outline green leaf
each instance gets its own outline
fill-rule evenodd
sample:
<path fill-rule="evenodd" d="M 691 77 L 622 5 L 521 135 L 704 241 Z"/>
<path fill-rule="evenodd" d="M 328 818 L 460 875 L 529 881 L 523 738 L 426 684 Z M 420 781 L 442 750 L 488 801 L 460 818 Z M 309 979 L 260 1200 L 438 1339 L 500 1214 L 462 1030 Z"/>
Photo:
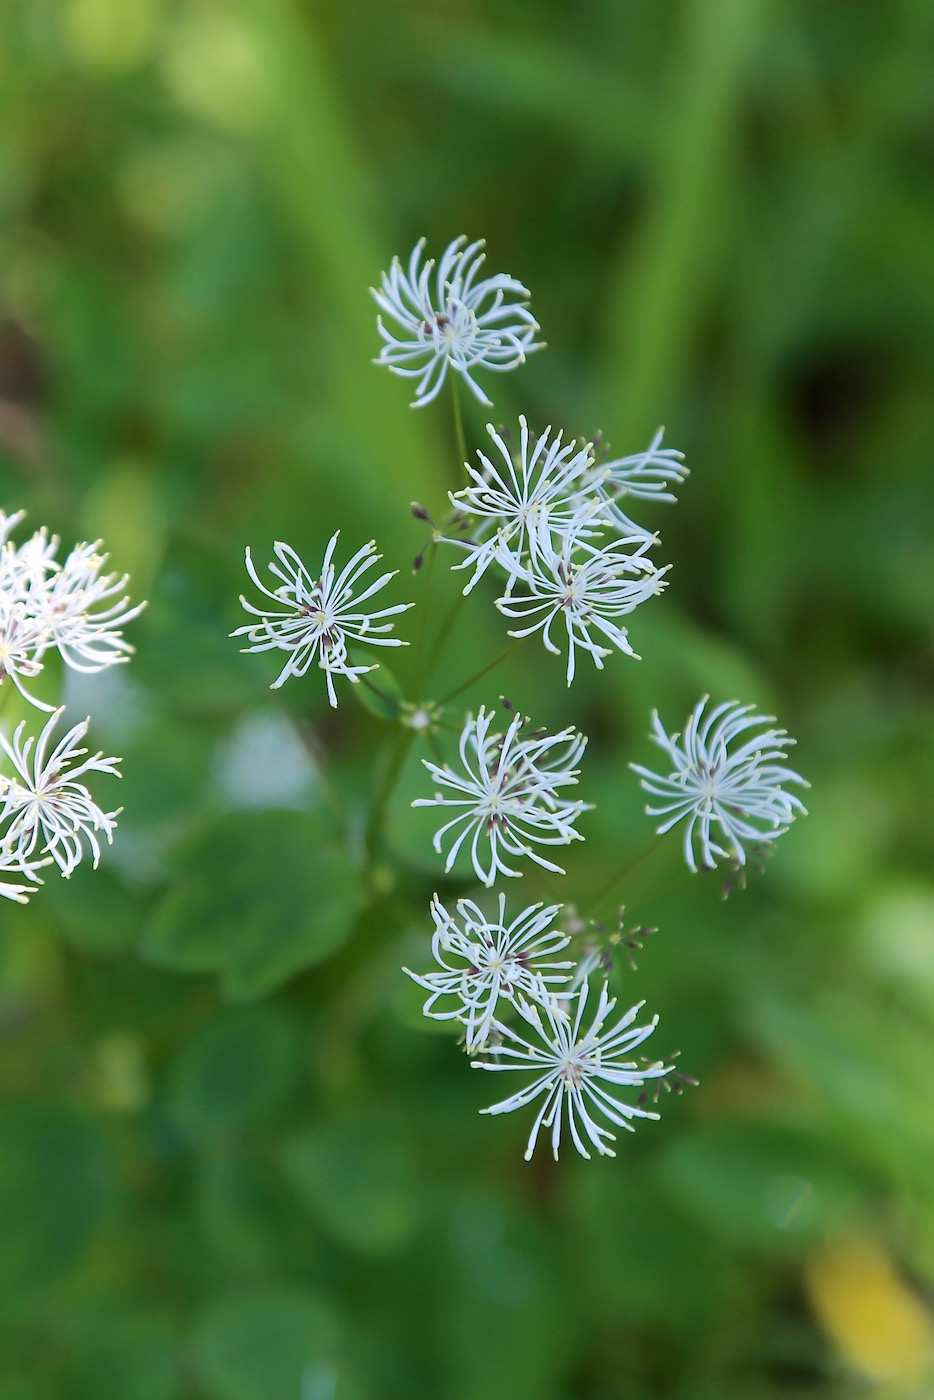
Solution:
<path fill-rule="evenodd" d="M 107 1143 L 94 1121 L 69 1108 L 30 1104 L 4 1104 L 0 1108 L 0 1293 L 10 1294 L 18 1290 L 44 1286 L 67 1273 L 82 1260 L 109 1216 L 113 1189 L 113 1170 Z"/>
<path fill-rule="evenodd" d="M 285 1170 L 298 1195 L 319 1224 L 348 1249 L 361 1254 L 378 1256 L 394 1252 L 408 1241 L 419 1222 L 421 1199 L 402 1124 L 371 1115 L 313 1129 L 288 1144 L 283 1155 Z"/>
<path fill-rule="evenodd" d="M 213 1400 L 271 1400 L 271 1396 L 301 1400 L 304 1377 L 331 1363 L 337 1340 L 337 1322 L 327 1304 L 308 1292 L 281 1292 L 221 1303 L 210 1311 L 201 1324 L 194 1342 L 194 1360 L 201 1379 Z"/>
<path fill-rule="evenodd" d="M 76 1400 L 98 1400 L 105 1395 L 111 1400 L 178 1400 L 181 1394 L 181 1381 L 178 1340 L 170 1326 L 158 1317 L 115 1318 L 111 1307 L 106 1318 L 95 1318 L 95 1333 L 84 1346 L 74 1369 L 73 1389 L 68 1394 Z"/>
<path fill-rule="evenodd" d="M 205 1025 L 184 1047 L 172 1070 L 168 1100 L 173 1118 L 188 1138 L 198 1142 L 238 1132 L 268 1118 L 282 1105 L 294 1083 L 297 1067 L 298 1040 L 293 1024 L 281 1013 L 263 1005 L 229 1011 Z"/>
<path fill-rule="evenodd" d="M 112 955 L 133 948 L 137 938 L 142 906 L 141 902 L 106 868 L 94 870 L 89 861 L 83 861 L 67 881 L 48 877 L 43 892 L 44 899 L 54 912 L 68 940 L 83 953 L 100 956 Z"/>
<path fill-rule="evenodd" d="M 764 1124 L 726 1123 L 707 1126 L 674 1142 L 659 1160 L 659 1177 L 692 1217 L 712 1231 L 716 1237 L 777 1254 L 801 1252 L 816 1239 L 847 1224 L 859 1199 L 857 1182 L 849 1163 L 811 1134 Z"/>
<path fill-rule="evenodd" d="M 316 1247 L 318 1236 L 299 1205 L 283 1189 L 281 1176 L 274 1162 L 254 1159 L 239 1148 L 228 1154 L 206 1157 L 200 1166 L 196 1196 L 198 1220 L 204 1237 L 222 1264 L 242 1269 L 280 1269 L 285 1261 L 294 1260 L 305 1269 Z"/>
<path fill-rule="evenodd" d="M 398 722 L 401 707 L 405 700 L 405 695 L 398 681 L 390 669 L 370 651 L 355 647 L 350 649 L 350 660 L 353 665 L 372 665 L 377 662 L 377 669 L 361 676 L 357 684 L 352 687 L 355 696 L 364 707 L 379 718 L 389 722 Z"/>
<path fill-rule="evenodd" d="M 356 874 L 345 853 L 336 843 L 332 825 L 322 813 L 261 812 L 216 818 L 193 839 L 175 860 L 173 887 L 154 911 L 143 940 L 144 956 L 157 965 L 187 972 L 219 972 L 226 997 L 237 1002 L 264 996 L 291 977 L 335 952 L 349 937 L 356 907 Z"/>

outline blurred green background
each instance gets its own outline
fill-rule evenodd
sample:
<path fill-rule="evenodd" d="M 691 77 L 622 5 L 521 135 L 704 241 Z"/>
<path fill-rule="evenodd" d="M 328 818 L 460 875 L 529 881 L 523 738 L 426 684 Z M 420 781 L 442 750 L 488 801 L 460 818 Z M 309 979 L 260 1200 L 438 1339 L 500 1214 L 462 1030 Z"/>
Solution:
<path fill-rule="evenodd" d="M 8 0 L 0 13 L 0 504 L 73 540 L 101 536 L 150 609 L 131 629 L 133 664 L 65 688 L 97 746 L 124 755 L 120 833 L 100 870 L 48 881 L 29 907 L 0 909 L 0 1390 L 3 1400 L 720 1400 L 931 1396 L 924 1374 L 934 1335 L 934 962 L 932 658 L 934 370 L 934 12 L 928 0 L 396 0 Z M 676 836 L 621 889 L 636 918 L 660 927 L 634 973 L 613 973 L 624 1004 L 644 997 L 701 1085 L 621 1144 L 617 1161 L 522 1160 L 528 1118 L 477 1116 L 492 1096 L 445 1035 L 429 1034 L 399 964 L 426 965 L 429 893 L 470 887 L 442 877 L 428 842 L 432 821 L 404 807 L 419 785 L 416 748 L 390 815 L 395 854 L 365 899 L 358 888 L 361 827 L 393 731 L 345 688 L 333 714 L 317 674 L 272 696 L 273 660 L 237 652 L 245 543 L 263 560 L 282 537 L 313 561 L 338 526 L 348 552 L 374 534 L 398 576 L 393 600 L 418 596 L 408 565 L 426 538 L 407 503 L 442 504 L 454 457 L 449 400 L 415 414 L 405 384 L 370 364 L 379 347 L 368 286 L 423 233 L 435 253 L 460 232 L 489 239 L 490 265 L 525 281 L 549 348 L 511 376 L 486 376 L 496 420 L 605 432 L 617 452 L 636 452 L 661 421 L 693 470 L 677 507 L 655 511 L 672 586 L 632 620 L 639 664 L 618 656 L 565 691 L 562 665 L 533 643 L 464 698 L 475 705 L 505 692 L 540 723 L 578 723 L 592 738 L 580 795 L 597 803 L 561 882 L 527 875 L 509 896 L 582 898 L 652 839 L 627 761 L 649 759 L 648 710 L 676 728 L 702 691 L 767 706 L 796 735 L 812 813 L 784 838 L 764 874 L 723 904 L 716 878 L 685 879 Z M 438 676 L 443 692 L 505 643 L 490 589 L 477 589 Z M 433 581 L 433 626 L 454 589 L 440 566 Z M 466 404 L 468 438 L 481 443 L 485 413 Z"/>

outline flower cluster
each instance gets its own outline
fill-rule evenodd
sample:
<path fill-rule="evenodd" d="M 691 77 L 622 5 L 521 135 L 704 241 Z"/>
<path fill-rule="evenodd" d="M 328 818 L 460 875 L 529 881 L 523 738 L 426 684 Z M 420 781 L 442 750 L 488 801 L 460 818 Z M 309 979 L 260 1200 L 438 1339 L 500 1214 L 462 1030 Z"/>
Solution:
<path fill-rule="evenodd" d="M 481 576 L 494 564 L 505 577 L 505 588 L 496 605 L 505 616 L 524 624 L 508 634 L 520 639 L 540 630 L 546 650 L 559 655 L 554 628 L 567 634 L 567 685 L 574 680 L 577 649 L 586 651 L 599 669 L 614 648 L 635 657 L 621 619 L 664 588 L 667 567 L 658 567 L 648 555 L 658 537 L 628 518 L 618 503 L 628 495 L 673 500 L 666 484 L 686 475 L 678 452 L 660 447 L 661 431 L 643 455 L 600 463 L 593 442 L 564 441 L 562 431 L 531 434 L 526 418 L 520 415 L 518 449 L 490 424 L 486 425 L 496 454 L 477 453 L 481 466 L 464 463 L 472 484 L 450 495 L 456 523 L 470 525 L 469 536 L 444 538 L 466 550 L 466 558 L 453 567 L 472 570 L 464 591 L 471 591 Z"/>
<path fill-rule="evenodd" d="M 488 919 L 472 900 L 459 900 L 454 918 L 435 895 L 431 908 L 435 929 L 431 947 L 439 971 L 408 975 L 430 994 L 423 1007 L 424 1015 L 440 1020 L 454 1020 L 464 1026 L 466 1046 L 474 1068 L 490 1071 L 516 1071 L 532 1077 L 511 1096 L 481 1111 L 493 1115 L 512 1111 L 542 1099 L 524 1154 L 530 1159 L 542 1126 L 549 1130 L 553 1154 L 557 1160 L 564 1118 L 574 1146 L 585 1157 L 591 1156 L 584 1139 L 601 1155 L 613 1156 L 614 1132 L 594 1119 L 597 1113 L 611 1124 L 631 1130 L 633 1118 L 657 1118 L 658 1114 L 618 1097 L 620 1088 L 642 1088 L 647 1080 L 661 1080 L 673 1072 L 673 1065 L 631 1058 L 632 1052 L 654 1032 L 657 1017 L 642 1026 L 633 1025 L 643 1004 L 635 1005 L 609 1029 L 605 1026 L 616 1004 L 604 982 L 592 1022 L 583 1023 L 589 994 L 587 981 L 569 990 L 574 961 L 554 959 L 569 946 L 570 938 L 554 925 L 562 906 L 530 905 L 508 922 L 505 896 L 500 893 L 496 916 Z"/>
<path fill-rule="evenodd" d="M 46 653 L 56 648 L 67 666 L 82 672 L 95 672 L 128 659 L 133 649 L 123 638 L 122 625 L 139 615 L 145 604 L 131 606 L 124 593 L 128 580 L 127 575 L 103 574 L 108 556 L 99 552 L 102 541 L 78 544 L 60 564 L 56 559 L 60 540 L 42 528 L 23 544 L 16 546 L 9 537 L 26 513 L 21 511 L 7 517 L 0 511 L 0 687 L 8 677 L 29 703 L 47 712 L 56 708 L 32 696 L 23 683 L 41 672 Z"/>
<path fill-rule="evenodd" d="M 411 696 L 391 677 L 370 687 L 369 708 L 404 727 L 376 788 L 364 833 L 371 877 L 381 873 L 388 801 L 412 744 L 428 743 L 432 756 L 420 759 L 435 789 L 410 805 L 439 813 L 432 844 L 452 882 L 474 880 L 492 894 L 431 899 L 431 968 L 405 972 L 424 993 L 423 1015 L 458 1027 L 473 1069 L 524 1076 L 518 1089 L 482 1111 L 493 1116 L 536 1105 L 525 1154 L 529 1159 L 543 1133 L 557 1159 L 564 1133 L 579 1154 L 612 1156 L 615 1131 L 658 1116 L 647 1103 L 694 1080 L 674 1069 L 674 1056 L 648 1059 L 638 1052 L 655 1030 L 657 1018 L 641 1018 L 642 1001 L 618 1017 L 609 985 L 617 949 L 631 958 L 651 929 L 626 928 L 622 908 L 612 931 L 566 904 L 539 901 L 511 910 L 498 883 L 524 874 L 565 876 L 555 850 L 583 840 L 577 821 L 591 806 L 575 796 L 588 740 L 574 728 L 538 729 L 501 696 L 509 718 L 496 726 L 496 711 L 485 705 L 459 715 L 451 702 L 498 664 L 494 660 L 439 701 L 426 689 L 461 602 L 460 598 L 441 623 L 427 657 L 424 613 L 417 628 Z M 634 657 L 626 620 L 637 607 L 666 588 L 668 568 L 652 558 L 659 538 L 638 519 L 642 503 L 671 503 L 687 472 L 680 452 L 664 446 L 661 428 L 642 452 L 612 459 L 602 442 L 574 438 L 550 427 L 537 434 L 520 415 L 517 439 L 488 423 L 489 448 L 465 463 L 466 484 L 448 494 L 451 510 L 439 528 L 416 502 L 412 513 L 433 528 L 432 549 L 442 542 L 457 549 L 465 599 L 486 576 L 500 578 L 499 608 L 517 642 L 539 632 L 548 652 L 566 655 L 566 684 L 573 683 L 582 652 L 601 670 L 614 649 Z M 774 841 L 805 808 L 788 786 L 804 781 L 784 764 L 787 735 L 732 701 L 707 712 L 704 697 L 680 736 L 668 736 L 655 715 L 654 736 L 675 770 L 664 776 L 635 765 L 662 833 L 685 820 L 684 854 L 692 871 L 727 859 L 738 871 L 757 848 Z M 504 274 L 481 279 L 481 245 L 461 237 L 449 244 L 436 269 L 419 242 L 404 269 L 397 258 L 374 296 L 380 308 L 381 364 L 416 381 L 416 407 L 435 399 L 447 377 L 454 387 L 455 428 L 462 446 L 457 380 L 488 405 L 474 372 L 514 369 L 539 345 L 524 286 Z M 266 601 L 258 606 L 240 598 L 252 620 L 232 635 L 247 637 L 247 650 L 286 654 L 273 688 L 317 665 L 324 673 L 330 704 L 336 705 L 335 675 L 357 684 L 375 665 L 363 646 L 403 646 L 390 621 L 412 604 L 374 605 L 393 573 L 369 574 L 380 558 L 370 541 L 337 572 L 335 533 L 316 577 L 288 545 L 276 543 L 272 588 L 261 581 L 247 548 L 247 573 Z M 591 904 L 596 912 L 623 878 L 617 874 Z M 458 734 L 457 755 L 444 757 L 444 730 Z M 430 605 L 430 567 L 425 570 L 425 606 Z"/>
<path fill-rule="evenodd" d="M 98 805 L 83 779 L 94 773 L 120 777 L 116 757 L 92 754 L 82 745 L 91 720 L 85 719 L 54 738 L 65 709 L 36 698 L 24 684 L 42 671 L 46 654 L 56 649 L 67 666 L 82 672 L 95 672 L 129 659 L 133 649 L 123 636 L 121 627 L 140 613 L 145 604 L 131 605 L 124 592 L 128 576 L 103 573 L 108 556 L 99 552 L 101 542 L 78 544 L 60 564 L 56 558 L 60 541 L 43 528 L 19 546 L 9 538 L 25 514 L 19 511 L 9 517 L 0 513 L 0 687 L 8 678 L 28 703 L 50 714 L 38 737 L 28 733 L 25 719 L 17 725 L 11 739 L 0 731 L 0 752 L 9 771 L 0 771 L 0 896 L 25 904 L 42 880 L 39 871 L 53 863 L 68 878 L 88 851 L 96 868 L 101 854 L 101 838 L 111 843 L 120 809 L 108 812 Z"/>

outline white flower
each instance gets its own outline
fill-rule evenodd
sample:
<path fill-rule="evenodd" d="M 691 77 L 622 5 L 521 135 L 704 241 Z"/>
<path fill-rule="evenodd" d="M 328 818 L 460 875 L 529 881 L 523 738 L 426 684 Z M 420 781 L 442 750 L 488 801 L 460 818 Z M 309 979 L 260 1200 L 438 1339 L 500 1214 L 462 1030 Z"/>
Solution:
<path fill-rule="evenodd" d="M 784 791 L 783 782 L 810 786 L 801 776 L 781 763 L 793 741 L 785 731 L 765 727 L 774 723 L 774 717 L 753 714 L 754 706 L 730 701 L 704 713 L 709 697 L 704 696 L 688 718 L 680 744 L 678 732 L 669 736 L 653 711 L 653 739 L 670 758 L 675 770 L 664 777 L 638 765 L 630 765 L 639 776 L 644 790 L 661 803 L 646 808 L 647 814 L 665 818 L 657 829 L 661 835 L 686 818 L 683 847 L 687 866 L 697 871 L 695 840 L 700 843 L 700 865 L 712 869 L 720 858 L 746 863 L 745 844 L 769 842 L 784 834 L 798 812 L 807 813 L 798 795 Z M 725 845 L 717 844 L 710 831 L 718 825 Z M 741 739 L 740 745 L 731 751 L 730 745 Z"/>
<path fill-rule="evenodd" d="M 24 686 L 23 680 L 37 676 L 43 668 L 42 662 L 36 658 L 45 648 L 46 634 L 43 626 L 27 613 L 22 603 L 10 603 L 0 590 L 0 686 L 8 676 L 27 702 L 42 710 L 50 711 L 55 707 L 34 698 Z"/>
<path fill-rule="evenodd" d="M 526 417 L 520 416 L 520 443 L 517 455 L 490 423 L 486 428 L 502 460 L 501 464 L 478 451 L 483 470 L 465 463 L 473 484 L 449 496 L 455 509 L 481 522 L 476 541 L 447 540 L 471 551 L 466 559 L 453 567 L 460 569 L 472 567 L 474 571 L 463 592 L 468 594 L 492 562 L 497 561 L 510 575 L 510 588 L 526 554 L 534 556 L 539 552 L 541 540 L 573 531 L 579 538 L 587 520 L 608 508 L 597 492 L 593 469 L 592 443 L 583 445 L 573 440 L 563 443 L 560 430 L 552 439 L 550 426 L 539 436 L 530 436 Z"/>
<path fill-rule="evenodd" d="M 675 449 L 661 448 L 665 428 L 659 428 L 645 452 L 611 460 L 601 464 L 604 477 L 598 489 L 606 504 L 606 516 L 626 535 L 647 535 L 646 531 L 629 517 L 620 507 L 619 502 L 625 497 L 675 504 L 677 497 L 668 488 L 670 483 L 681 483 L 689 474 L 689 469 L 683 465 L 683 454 Z"/>
<path fill-rule="evenodd" d="M 432 286 L 433 259 L 420 266 L 425 240 L 420 240 L 410 256 L 407 273 L 396 257 L 388 274 L 382 274 L 381 290 L 371 289 L 378 306 L 400 329 L 395 334 L 377 317 L 378 328 L 385 342 L 376 363 L 387 365 L 396 374 L 419 379 L 413 406 L 422 406 L 438 396 L 449 366 L 462 376 L 474 395 L 486 405 L 491 402 L 470 374 L 477 367 L 501 372 L 515 367 L 540 346 L 534 339 L 539 328 L 526 305 L 529 293 L 518 280 L 502 274 L 476 281 L 484 259 L 482 240 L 469 244 L 463 235 L 452 242 L 443 254 Z M 521 300 L 507 302 L 507 295 Z"/>
<path fill-rule="evenodd" d="M 611 650 L 591 635 L 592 630 L 630 656 L 637 655 L 629 644 L 627 628 L 619 626 L 614 619 L 630 614 L 641 602 L 663 591 L 667 567 L 659 569 L 645 555 L 657 539 L 638 537 L 619 539 L 601 548 L 571 532 L 555 546 L 541 541 L 540 549 L 515 575 L 527 591 L 523 594 L 506 593 L 495 604 L 506 617 L 522 620 L 533 619 L 526 627 L 510 630 L 509 635 L 520 639 L 540 629 L 545 647 L 554 654 L 561 654 L 550 632 L 557 619 L 564 624 L 568 640 L 567 684 L 572 684 L 576 666 L 576 647 L 581 647 L 590 654 L 599 670 Z"/>
<path fill-rule="evenodd" d="M 591 1029 L 581 1032 L 589 988 L 585 982 L 579 993 L 573 1022 L 553 998 L 517 1004 L 521 1015 L 535 1033 L 534 1040 L 505 1024 L 494 1023 L 504 1043 L 488 1047 L 489 1061 L 473 1060 L 473 1068 L 490 1071 L 517 1070 L 535 1073 L 535 1078 L 516 1094 L 480 1112 L 497 1115 L 524 1107 L 541 1096 L 543 1100 L 532 1127 L 524 1157 L 530 1160 L 541 1128 L 550 1129 L 553 1154 L 557 1160 L 565 1111 L 572 1141 L 582 1157 L 589 1158 L 584 1135 L 600 1155 L 616 1156 L 609 1144 L 617 1139 L 614 1133 L 593 1119 L 594 1110 L 613 1124 L 633 1131 L 632 1118 L 658 1119 L 658 1114 L 622 1101 L 602 1086 L 641 1087 L 647 1079 L 662 1078 L 673 1068 L 660 1062 L 645 1064 L 628 1057 L 654 1032 L 658 1017 L 641 1027 L 633 1024 L 644 1002 L 632 1007 L 611 1030 L 604 1031 L 604 1024 L 616 1005 L 604 982 Z"/>
<path fill-rule="evenodd" d="M 29 862 L 37 848 L 46 851 L 59 866 L 63 875 L 68 877 L 83 856 L 82 836 L 87 843 L 96 868 L 100 856 L 99 831 L 111 842 L 120 810 L 105 813 L 95 802 L 81 778 L 93 771 L 120 777 L 117 758 L 97 754 L 78 762 L 89 750 L 78 746 L 88 731 L 88 719 L 73 726 L 49 753 L 52 733 L 65 709 L 60 708 L 52 714 L 37 740 L 32 735 L 23 739 L 25 720 L 17 726 L 11 742 L 0 732 L 0 745 L 14 766 L 15 776 L 1 778 L 5 802 L 3 816 L 13 819 L 3 841 L 14 846 L 22 862 Z"/>
<path fill-rule="evenodd" d="M 503 856 L 527 856 L 546 869 L 563 874 L 562 869 L 533 850 L 533 845 L 563 845 L 582 838 L 573 825 L 587 803 L 561 801 L 558 790 L 577 783 L 578 763 L 586 746 L 586 739 L 570 727 L 551 737 L 540 732 L 522 739 L 522 717 L 516 714 L 505 735 L 490 730 L 495 714 L 481 707 L 476 717 L 468 716 L 460 738 L 459 748 L 463 774 L 422 759 L 424 765 L 439 784 L 458 795 L 448 798 L 437 791 L 432 799 L 415 799 L 413 807 L 439 806 L 461 809 L 434 837 L 434 849 L 440 854 L 445 836 L 456 831 L 444 867 L 449 872 L 464 841 L 471 836 L 470 852 L 474 870 L 484 885 L 493 886 L 498 872 L 512 877 L 522 874 L 505 863 Z"/>
<path fill-rule="evenodd" d="M 46 650 L 57 648 L 66 664 L 79 671 L 94 672 L 127 659 L 133 648 L 123 639 L 121 626 L 141 613 L 144 603 L 131 608 L 128 597 L 117 597 L 126 588 L 127 576 L 101 574 L 108 556 L 98 553 L 101 542 L 78 544 L 60 566 L 55 558 L 60 541 L 43 528 L 18 547 L 7 537 L 24 516 L 22 511 L 8 517 L 0 513 L 0 685 L 8 675 L 27 700 L 38 708 L 50 711 L 55 708 L 34 698 L 23 685 L 23 681 L 40 673 Z"/>
<path fill-rule="evenodd" d="M 552 925 L 562 906 L 534 904 L 522 910 L 509 924 L 506 920 L 506 896 L 500 892 L 498 918 L 489 921 L 474 902 L 463 898 L 456 905 L 461 924 L 449 914 L 436 894 L 430 907 L 435 926 L 431 953 L 442 970 L 419 975 L 403 968 L 414 981 L 431 993 L 423 1006 L 424 1015 L 437 1020 L 457 1019 L 465 1023 L 467 1052 L 475 1052 L 488 1038 L 500 997 L 512 1000 L 518 995 L 548 997 L 548 985 L 566 983 L 572 961 L 554 961 L 554 955 L 569 946 L 570 938 Z M 434 1009 L 437 1000 L 455 1001 L 453 1007 L 440 1011 Z"/>
<path fill-rule="evenodd" d="M 77 671 L 92 673 L 127 660 L 134 648 L 124 640 L 120 628 L 143 611 L 145 602 L 131 607 L 129 598 L 124 593 L 129 575 L 101 574 L 109 556 L 98 552 L 103 541 L 78 544 L 66 558 L 63 566 L 50 574 L 30 592 L 30 612 L 46 630 L 47 645 L 56 646 L 66 663 Z M 36 559 L 27 561 L 38 572 Z M 40 539 L 35 535 L 33 545 Z"/>
<path fill-rule="evenodd" d="M 407 645 L 404 641 L 382 635 L 392 629 L 392 623 L 378 621 L 408 610 L 413 604 L 398 604 L 376 611 L 359 607 L 393 579 L 397 571 L 384 572 L 355 595 L 354 589 L 366 572 L 382 558 L 372 540 L 358 550 L 338 575 L 332 562 L 340 531 L 329 540 L 318 579 L 314 579 L 295 551 L 285 543 L 275 542 L 274 550 L 278 563 L 270 563 L 269 570 L 281 583 L 274 591 L 266 587 L 258 576 L 248 547 L 246 551 L 246 568 L 254 584 L 279 607 L 275 610 L 256 608 L 241 595 L 241 606 L 261 620 L 236 629 L 231 636 L 247 635 L 251 644 L 244 651 L 286 650 L 290 656 L 271 688 L 279 688 L 289 676 L 304 676 L 315 658 L 324 672 L 331 706 L 338 706 L 332 675 L 342 674 L 355 684 L 361 675 L 378 668 L 374 665 L 352 665 L 348 658 L 348 641 L 391 647 Z"/>

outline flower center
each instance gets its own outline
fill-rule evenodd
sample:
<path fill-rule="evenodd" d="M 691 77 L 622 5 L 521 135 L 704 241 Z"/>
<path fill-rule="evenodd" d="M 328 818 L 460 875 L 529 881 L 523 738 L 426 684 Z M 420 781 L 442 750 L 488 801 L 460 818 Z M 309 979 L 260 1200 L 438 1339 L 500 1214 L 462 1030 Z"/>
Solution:
<path fill-rule="evenodd" d="M 586 1056 L 577 1049 L 568 1052 L 561 1062 L 559 1069 L 560 1076 L 568 1089 L 579 1089 L 586 1076 L 588 1066 Z"/>

